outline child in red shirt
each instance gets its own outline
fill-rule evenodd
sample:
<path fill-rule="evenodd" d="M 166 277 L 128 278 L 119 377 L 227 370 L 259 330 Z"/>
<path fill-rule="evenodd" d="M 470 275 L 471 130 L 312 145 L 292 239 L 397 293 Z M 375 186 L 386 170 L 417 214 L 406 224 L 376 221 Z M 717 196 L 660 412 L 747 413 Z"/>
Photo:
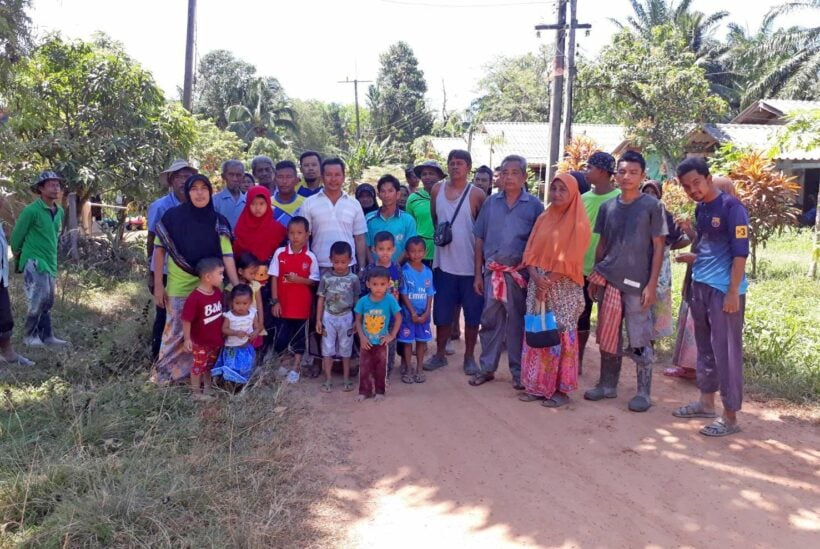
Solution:
<path fill-rule="evenodd" d="M 224 268 L 220 258 L 204 258 L 198 262 L 196 267 L 200 280 L 198 287 L 188 296 L 184 305 L 182 315 L 185 350 L 193 354 L 193 362 L 190 379 L 193 398 L 197 400 L 206 400 L 212 398 L 210 394 L 211 377 L 210 372 L 216 361 L 223 344 L 222 325 L 222 293 L 219 288 L 222 283 Z"/>
<path fill-rule="evenodd" d="M 278 320 L 274 348 L 275 353 L 282 354 L 289 346 L 294 355 L 293 366 L 287 378 L 289 383 L 297 383 L 300 377 L 301 358 L 305 351 L 307 321 L 310 317 L 313 304 L 313 296 L 312 287 L 316 285 L 320 279 L 318 261 L 314 254 L 308 250 L 309 222 L 303 217 L 297 216 L 292 218 L 288 224 L 288 245 L 277 249 L 273 257 L 268 270 L 271 280 L 271 293 L 272 313 Z"/>

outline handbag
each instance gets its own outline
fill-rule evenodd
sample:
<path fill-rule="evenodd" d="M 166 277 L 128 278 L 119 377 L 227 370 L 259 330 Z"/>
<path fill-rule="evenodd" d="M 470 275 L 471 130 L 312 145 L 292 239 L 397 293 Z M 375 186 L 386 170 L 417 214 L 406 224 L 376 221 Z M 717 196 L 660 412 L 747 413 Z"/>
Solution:
<path fill-rule="evenodd" d="M 437 225 L 435 230 L 433 239 L 436 246 L 443 247 L 448 245 L 453 240 L 452 231 L 452 224 L 459 212 L 464 201 L 465 197 L 469 195 L 472 184 L 468 184 L 459 201 L 456 209 L 451 220 L 442 222 Z M 443 188 L 441 192 L 444 192 Z"/>
<path fill-rule="evenodd" d="M 547 310 L 543 301 L 540 305 L 538 314 L 529 314 L 525 315 L 525 340 L 528 346 L 532 348 L 543 348 L 554 347 L 560 343 L 560 337 L 555 317 L 552 310 Z"/>

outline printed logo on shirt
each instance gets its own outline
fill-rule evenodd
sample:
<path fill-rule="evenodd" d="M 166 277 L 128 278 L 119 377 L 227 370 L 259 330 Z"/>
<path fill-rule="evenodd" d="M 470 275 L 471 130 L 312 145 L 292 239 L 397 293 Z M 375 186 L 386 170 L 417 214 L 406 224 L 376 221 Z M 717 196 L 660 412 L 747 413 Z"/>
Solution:
<path fill-rule="evenodd" d="M 206 317 L 203 321 L 203 324 L 207 325 L 218 319 L 222 317 L 222 306 L 221 302 L 217 303 L 211 304 L 205 306 L 204 311 Z"/>
<path fill-rule="evenodd" d="M 748 238 L 748 226 L 744 225 L 737 225 L 735 231 L 735 237 L 739 239 L 744 239 Z"/>
<path fill-rule="evenodd" d="M 302 263 L 302 268 L 303 270 L 307 270 L 309 267 L 309 263 L 305 262 Z"/>
<path fill-rule="evenodd" d="M 711 223 L 712 227 L 716 228 L 720 227 L 721 221 L 720 217 L 712 217 Z"/>

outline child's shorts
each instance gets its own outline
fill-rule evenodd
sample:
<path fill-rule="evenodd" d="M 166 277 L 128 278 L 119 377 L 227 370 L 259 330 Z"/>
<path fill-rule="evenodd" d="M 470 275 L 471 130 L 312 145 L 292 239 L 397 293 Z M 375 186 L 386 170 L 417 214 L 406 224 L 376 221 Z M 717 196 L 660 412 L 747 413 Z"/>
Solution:
<path fill-rule="evenodd" d="M 352 357 L 353 343 L 353 313 L 349 312 L 341 315 L 333 315 L 326 311 L 323 313 L 322 323 L 324 330 L 324 334 L 322 338 L 321 348 L 323 357 L 331 357 L 336 355 L 346 358 Z"/>
<path fill-rule="evenodd" d="M 407 310 L 402 309 L 402 323 L 396 340 L 401 343 L 428 342 L 433 340 L 431 329 L 430 319 L 423 323 L 413 323 L 412 318 Z"/>
<path fill-rule="evenodd" d="M 276 336 L 274 344 L 274 350 L 278 355 L 289 348 L 293 353 L 300 355 L 305 353 L 306 347 L 306 332 L 308 324 L 307 319 L 297 319 L 277 318 Z"/>
<path fill-rule="evenodd" d="M 207 371 L 210 371 L 216 362 L 220 351 L 220 348 L 212 348 L 193 344 L 192 354 L 193 356 L 192 375 L 201 375 Z"/>

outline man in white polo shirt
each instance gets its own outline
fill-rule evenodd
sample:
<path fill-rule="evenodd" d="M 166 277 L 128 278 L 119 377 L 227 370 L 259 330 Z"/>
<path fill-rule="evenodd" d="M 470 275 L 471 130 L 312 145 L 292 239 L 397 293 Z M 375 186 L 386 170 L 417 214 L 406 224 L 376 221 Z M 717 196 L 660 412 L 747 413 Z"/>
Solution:
<path fill-rule="evenodd" d="M 345 164 L 340 158 L 328 158 L 321 163 L 321 176 L 325 186 L 320 191 L 306 199 L 299 210 L 299 214 L 309 220 L 312 239 L 311 251 L 316 255 L 321 269 L 329 269 L 332 265 L 330 259 L 330 248 L 336 241 L 347 241 L 356 252 L 353 264 L 366 265 L 367 252 L 366 241 L 367 226 L 363 211 L 358 201 L 342 192 L 345 178 Z"/>

